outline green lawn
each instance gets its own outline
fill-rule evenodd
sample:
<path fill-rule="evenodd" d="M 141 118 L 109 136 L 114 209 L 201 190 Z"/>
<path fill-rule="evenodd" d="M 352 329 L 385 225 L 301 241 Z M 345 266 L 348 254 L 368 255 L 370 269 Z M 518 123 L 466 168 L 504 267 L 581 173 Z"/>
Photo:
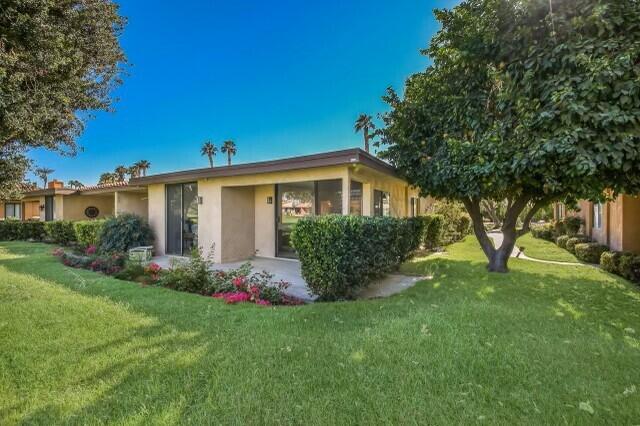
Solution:
<path fill-rule="evenodd" d="M 517 246 L 525 248 L 524 254 L 529 257 L 542 260 L 546 260 L 566 262 L 580 262 L 573 254 L 562 248 L 561 248 L 554 244 L 538 238 L 534 238 L 529 232 L 517 240 Z"/>
<path fill-rule="evenodd" d="M 433 279 L 389 299 L 266 309 L 252 305 L 226 306 L 219 300 L 123 282 L 94 273 L 62 267 L 50 254 L 51 246 L 25 243 L 0 243 L 0 424 L 171 423 L 247 423 L 348 424 L 413 423 L 454 424 L 484 422 L 490 424 L 637 423 L 640 416 L 640 293 L 631 284 L 594 268 L 543 264 L 512 259 L 510 274 L 488 274 L 476 241 L 470 238 L 451 247 L 447 255 L 420 260 L 404 266 L 407 271 L 435 275 Z"/>

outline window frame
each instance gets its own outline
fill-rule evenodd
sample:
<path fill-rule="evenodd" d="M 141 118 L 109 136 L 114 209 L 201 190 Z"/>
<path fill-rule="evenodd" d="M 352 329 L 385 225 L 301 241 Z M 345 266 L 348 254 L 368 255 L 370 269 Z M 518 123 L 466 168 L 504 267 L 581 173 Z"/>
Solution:
<path fill-rule="evenodd" d="M 22 203 L 9 202 L 4 204 L 4 215 L 5 219 L 13 219 L 22 220 Z M 13 207 L 13 214 L 11 215 L 8 214 L 8 208 L 9 206 Z M 18 214 L 16 217 L 16 208 L 17 207 Z"/>

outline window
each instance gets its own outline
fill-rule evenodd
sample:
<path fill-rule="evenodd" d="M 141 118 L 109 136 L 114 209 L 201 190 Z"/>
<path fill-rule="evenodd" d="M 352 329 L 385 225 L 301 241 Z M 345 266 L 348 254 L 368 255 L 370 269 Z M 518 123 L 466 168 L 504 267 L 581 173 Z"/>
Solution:
<path fill-rule="evenodd" d="M 18 219 L 22 219 L 21 208 L 21 204 L 19 203 L 9 203 L 5 204 L 5 218 Z"/>
<path fill-rule="evenodd" d="M 390 194 L 387 192 L 376 190 L 374 190 L 374 216 L 390 216 Z"/>
<path fill-rule="evenodd" d="M 420 206 L 420 202 L 419 198 L 415 197 L 411 197 L 410 200 L 410 215 L 411 217 L 415 217 L 419 216 Z"/>
<path fill-rule="evenodd" d="M 557 220 L 561 220 L 565 218 L 566 212 L 566 208 L 564 204 L 562 203 L 557 203 L 556 206 L 556 218 Z"/>
<path fill-rule="evenodd" d="M 355 181 L 351 181 L 350 192 L 350 214 L 358 216 L 362 215 L 362 202 L 363 186 L 361 182 Z"/>
<path fill-rule="evenodd" d="M 593 205 L 592 218 L 593 228 L 600 229 L 602 226 L 602 212 L 603 208 L 602 203 L 594 203 Z"/>
<path fill-rule="evenodd" d="M 317 194 L 316 213 L 317 215 L 338 214 L 342 214 L 342 179 L 333 180 L 318 181 L 316 182 Z"/>

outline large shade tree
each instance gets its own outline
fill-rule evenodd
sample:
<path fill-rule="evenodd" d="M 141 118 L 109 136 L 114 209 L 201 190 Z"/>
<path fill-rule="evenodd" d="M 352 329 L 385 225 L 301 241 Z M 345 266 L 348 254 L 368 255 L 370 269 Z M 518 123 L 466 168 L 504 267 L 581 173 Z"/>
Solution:
<path fill-rule="evenodd" d="M 77 150 L 76 140 L 93 110 L 111 111 L 113 99 L 108 94 L 119 83 L 125 58 L 118 40 L 125 22 L 118 12 L 118 6 L 111 0 L 36 1 L 30 0 L 3 0 L 0 7 L 0 168 L 0 174 L 4 179 L 0 185 L 0 198 L 6 198 L 7 191 L 18 186 L 27 167 L 26 153 L 29 148 L 43 148 L 73 155 Z M 22 165 L 21 173 L 16 173 L 16 165 Z M 5 165 L 11 163 L 12 167 L 5 169 Z"/>
<path fill-rule="evenodd" d="M 396 165 L 409 181 L 421 188 L 423 193 L 462 201 L 473 221 L 474 232 L 489 261 L 489 271 L 506 272 L 509 257 L 518 236 L 528 231 L 531 218 L 540 208 L 556 200 L 599 199 L 622 192 L 636 193 L 640 190 L 640 2 L 633 0 L 467 0 L 451 10 L 438 10 L 436 16 L 443 26 L 424 52 L 433 62 L 426 70 L 408 78 L 402 97 L 390 89 L 385 98 L 392 110 L 384 116 L 383 142 L 388 144 L 383 155 Z M 481 209 L 483 200 L 507 203 L 501 228 L 505 239 L 500 247 L 496 248 L 483 227 Z M 524 218 L 521 229 L 518 224 L 519 215 Z"/>

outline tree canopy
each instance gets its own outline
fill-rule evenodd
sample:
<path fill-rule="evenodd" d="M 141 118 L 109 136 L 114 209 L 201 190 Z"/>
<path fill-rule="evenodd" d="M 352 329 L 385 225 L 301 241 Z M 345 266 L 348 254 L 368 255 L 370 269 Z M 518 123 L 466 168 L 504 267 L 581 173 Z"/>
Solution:
<path fill-rule="evenodd" d="M 531 218 L 539 208 L 555 200 L 582 198 L 601 198 L 606 190 L 610 196 L 620 192 L 640 193 L 640 98 L 638 80 L 640 73 L 640 3 L 633 0 L 529 0 L 467 0 L 451 10 L 439 10 L 434 13 L 443 26 L 424 51 L 432 60 L 431 67 L 408 78 L 402 98 L 390 89 L 385 97 L 392 110 L 384 116 L 383 142 L 387 144 L 383 153 L 410 182 L 420 187 L 424 194 L 461 200 L 473 219 L 475 233 L 490 261 L 490 270 L 505 271 L 508 257 L 519 233 L 527 232 Z M 502 248 L 495 249 L 482 227 L 481 200 L 508 201 L 502 230 L 505 237 Z M 528 208 L 523 229 L 516 232 L 517 217 Z"/>
<path fill-rule="evenodd" d="M 84 129 L 85 121 L 97 110 L 110 111 L 114 100 L 109 96 L 112 89 L 121 82 L 121 77 L 126 60 L 118 39 L 126 22 L 118 13 L 118 6 L 110 0 L 75 0 L 69 1 L 47 0 L 3 0 L 0 10 L 0 149 L 4 159 L 9 153 L 15 158 L 25 159 L 24 153 L 27 148 L 43 148 L 71 154 L 77 151 L 76 139 Z"/>

